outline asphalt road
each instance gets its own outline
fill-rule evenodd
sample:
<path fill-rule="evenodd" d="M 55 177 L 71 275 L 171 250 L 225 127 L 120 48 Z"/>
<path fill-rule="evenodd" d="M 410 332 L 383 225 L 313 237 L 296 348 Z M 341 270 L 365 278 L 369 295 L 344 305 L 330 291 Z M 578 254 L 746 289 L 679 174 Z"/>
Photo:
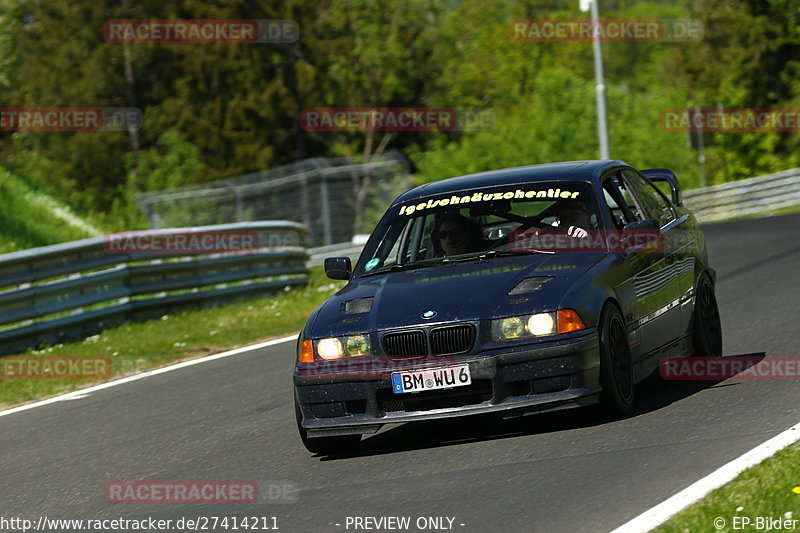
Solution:
<path fill-rule="evenodd" d="M 246 354 L 217 360 L 100 391 L 85 397 L 0 417 L 0 517 L 92 519 L 200 516 L 274 516 L 280 531 L 347 531 L 347 517 L 409 516 L 413 527 L 419 517 L 450 517 L 455 531 L 600 532 L 611 530 L 800 420 L 800 389 L 795 382 L 730 380 L 715 384 L 693 382 L 648 382 L 640 390 L 636 415 L 620 421 L 602 420 L 593 409 L 546 414 L 503 422 L 488 418 L 458 419 L 392 427 L 364 440 L 359 455 L 342 458 L 316 458 L 305 451 L 296 432 L 291 397 L 292 342 Z M 795 356 L 798 341 L 797 304 L 800 299 L 800 214 L 706 226 L 711 260 L 718 273 L 718 298 L 722 314 L 726 355 Z M 263 505 L 111 505 L 104 500 L 103 485 L 111 480 L 244 480 L 290 482 L 298 489 L 296 503 Z"/>

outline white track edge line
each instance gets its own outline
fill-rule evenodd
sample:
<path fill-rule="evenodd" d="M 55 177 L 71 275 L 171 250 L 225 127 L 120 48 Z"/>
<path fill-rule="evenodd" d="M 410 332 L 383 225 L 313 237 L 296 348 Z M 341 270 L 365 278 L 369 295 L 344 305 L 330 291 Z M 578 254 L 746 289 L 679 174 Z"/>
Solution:
<path fill-rule="evenodd" d="M 730 482 L 743 471 L 762 462 L 776 453 L 800 440 L 800 422 L 726 464 L 664 501 L 615 529 L 610 533 L 645 533 L 661 525 L 673 516 L 701 499 L 714 490 Z"/>
<path fill-rule="evenodd" d="M 163 367 L 92 386 L 27 404 L 0 411 L 0 417 L 65 400 L 69 400 L 76 396 L 86 395 L 93 392 L 157 375 L 210 361 L 228 357 L 295 340 L 297 339 L 297 334 L 238 348 L 211 355 L 189 360 Z"/>

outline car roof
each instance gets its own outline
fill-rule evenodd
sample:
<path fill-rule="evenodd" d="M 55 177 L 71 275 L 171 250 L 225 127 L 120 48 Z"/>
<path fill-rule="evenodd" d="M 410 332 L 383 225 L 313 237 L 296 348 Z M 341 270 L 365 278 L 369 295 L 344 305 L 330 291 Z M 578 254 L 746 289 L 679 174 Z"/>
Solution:
<path fill-rule="evenodd" d="M 630 166 L 622 160 L 586 160 L 532 165 L 487 171 L 449 178 L 427 183 L 407 191 L 395 200 L 395 204 L 422 197 L 474 189 L 491 186 L 512 185 L 529 182 L 546 181 L 583 180 L 597 182 L 606 169 L 621 166 Z"/>

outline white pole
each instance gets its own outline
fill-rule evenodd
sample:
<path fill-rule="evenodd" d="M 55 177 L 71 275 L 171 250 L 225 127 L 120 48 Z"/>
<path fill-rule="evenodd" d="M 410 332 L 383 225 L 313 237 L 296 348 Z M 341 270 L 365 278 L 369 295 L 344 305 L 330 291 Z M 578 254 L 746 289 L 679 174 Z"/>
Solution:
<path fill-rule="evenodd" d="M 610 153 L 608 140 L 606 110 L 605 86 L 604 80 L 602 54 L 601 35 L 599 28 L 599 0 L 580 0 L 580 7 L 584 12 L 590 5 L 593 36 L 593 43 L 596 89 L 596 101 L 598 117 L 598 131 L 600 154 L 600 158 L 604 160 L 610 159 Z"/>

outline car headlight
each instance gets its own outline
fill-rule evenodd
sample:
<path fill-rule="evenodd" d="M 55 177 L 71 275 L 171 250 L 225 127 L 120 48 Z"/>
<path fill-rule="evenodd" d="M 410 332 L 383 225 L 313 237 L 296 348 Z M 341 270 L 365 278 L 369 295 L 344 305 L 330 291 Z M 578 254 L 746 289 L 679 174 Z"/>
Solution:
<path fill-rule="evenodd" d="M 555 332 L 555 319 L 552 313 L 541 313 L 530 316 L 525 327 L 530 333 L 536 336 L 540 336 L 552 334 Z"/>
<path fill-rule="evenodd" d="M 370 343 L 368 335 L 354 335 L 352 336 L 345 337 L 345 353 L 349 356 L 353 357 L 369 355 L 370 353 Z"/>
<path fill-rule="evenodd" d="M 577 331 L 586 328 L 580 317 L 573 309 L 564 309 L 556 312 L 540 313 L 529 315 L 524 315 L 492 320 L 491 325 L 492 341 L 501 342 Z"/>
<path fill-rule="evenodd" d="M 496 340 L 521 338 L 525 336 L 525 326 L 524 317 L 512 317 L 493 321 L 493 336 Z M 495 334 L 495 329 L 497 330 L 497 334 Z"/>
<path fill-rule="evenodd" d="M 359 357 L 371 354 L 371 347 L 370 340 L 368 335 L 352 335 L 342 337 L 324 338 L 315 342 L 316 353 L 322 360 L 330 360 L 339 359 L 345 357 Z"/>
<path fill-rule="evenodd" d="M 317 354 L 323 359 L 329 360 L 330 359 L 336 359 L 344 356 L 344 350 L 341 341 L 337 338 L 325 338 L 317 341 Z"/>

